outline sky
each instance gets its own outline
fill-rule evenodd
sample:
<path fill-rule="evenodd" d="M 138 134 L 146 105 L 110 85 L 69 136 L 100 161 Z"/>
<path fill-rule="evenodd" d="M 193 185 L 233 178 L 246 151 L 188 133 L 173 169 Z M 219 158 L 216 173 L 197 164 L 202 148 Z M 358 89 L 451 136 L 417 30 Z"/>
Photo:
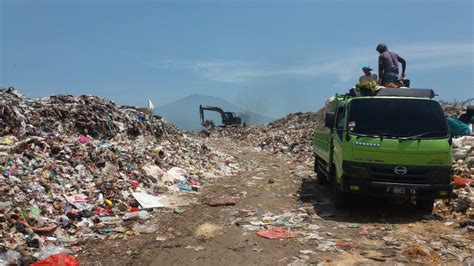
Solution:
<path fill-rule="evenodd" d="M 407 60 L 407 75 L 413 87 L 434 88 L 442 100 L 462 100 L 474 97 L 474 56 L 473 1 L 467 0 L 337 1 L 262 0 L 246 1 L 175 0 L 171 1 L 116 0 L 46 1 L 0 0 L 0 86 L 17 88 L 26 96 L 34 98 L 66 93 L 77 95 L 94 94 L 112 99 L 120 104 L 145 106 L 150 97 L 156 107 L 195 93 L 217 96 L 248 109 L 276 118 L 291 112 L 318 110 L 325 100 L 336 93 L 344 93 L 356 83 L 364 65 L 369 65 L 376 69 L 378 54 L 375 50 L 378 43 L 383 42 Z"/>

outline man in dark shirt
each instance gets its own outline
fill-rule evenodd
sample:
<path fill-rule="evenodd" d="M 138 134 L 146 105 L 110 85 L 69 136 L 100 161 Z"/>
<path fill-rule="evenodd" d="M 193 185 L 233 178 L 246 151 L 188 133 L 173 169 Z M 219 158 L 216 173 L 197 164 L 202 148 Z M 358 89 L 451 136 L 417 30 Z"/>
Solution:
<path fill-rule="evenodd" d="M 380 43 L 376 49 L 379 53 L 379 78 L 380 76 L 379 84 L 384 86 L 389 83 L 397 81 L 399 73 L 398 62 L 402 63 L 402 73 L 400 79 L 403 79 L 405 76 L 406 65 L 406 61 L 396 53 L 388 50 L 386 44 Z"/>

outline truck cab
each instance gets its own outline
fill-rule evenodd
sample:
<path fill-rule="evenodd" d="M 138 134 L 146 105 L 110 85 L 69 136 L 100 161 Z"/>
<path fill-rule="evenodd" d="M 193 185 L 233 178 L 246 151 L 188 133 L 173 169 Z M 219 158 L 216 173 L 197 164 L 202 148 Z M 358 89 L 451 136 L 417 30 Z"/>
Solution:
<path fill-rule="evenodd" d="M 238 125 L 242 124 L 241 118 L 237 116 L 234 112 L 224 112 L 223 116 L 222 117 L 222 124 L 225 125 Z"/>
<path fill-rule="evenodd" d="M 318 183 L 329 184 L 334 188 L 336 207 L 343 207 L 347 202 L 347 194 L 362 194 L 385 197 L 401 197 L 414 199 L 420 210 L 432 212 L 434 200 L 440 198 L 448 198 L 452 195 L 451 140 L 447 122 L 440 104 L 433 99 L 434 91 L 425 89 L 389 89 L 383 88 L 371 94 L 358 94 L 353 91 L 345 95 L 335 97 L 331 108 L 326 114 L 326 129 L 314 132 L 315 170 L 318 176 Z"/>

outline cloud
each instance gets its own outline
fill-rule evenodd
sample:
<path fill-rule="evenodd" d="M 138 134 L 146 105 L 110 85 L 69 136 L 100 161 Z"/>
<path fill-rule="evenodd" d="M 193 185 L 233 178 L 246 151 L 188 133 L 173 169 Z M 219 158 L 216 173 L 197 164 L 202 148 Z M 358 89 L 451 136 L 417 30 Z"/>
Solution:
<path fill-rule="evenodd" d="M 252 77 L 251 73 L 245 73 L 253 69 L 258 70 L 258 67 L 250 63 L 235 61 L 222 61 L 218 60 L 202 61 L 171 60 L 166 60 L 157 64 L 153 63 L 149 63 L 148 65 L 153 67 L 157 65 L 168 69 L 179 70 L 189 70 L 199 74 L 211 80 L 232 83 L 238 83 L 250 80 Z"/>
<path fill-rule="evenodd" d="M 327 76 L 335 78 L 339 82 L 344 83 L 355 79 L 359 75 L 361 66 L 369 64 L 376 64 L 378 56 L 374 47 L 369 48 L 362 48 L 332 56 L 332 59 L 325 61 L 296 65 L 273 65 L 261 62 L 228 61 L 222 60 L 197 61 L 187 60 L 169 60 L 147 64 L 150 66 L 178 70 L 186 70 L 191 71 L 205 78 L 216 81 L 230 83 L 240 83 L 277 76 L 304 77 L 312 77 Z M 473 65 L 474 43 L 414 43 L 414 44 L 394 46 L 389 48 L 397 52 L 406 59 L 408 64 L 407 71 L 420 71 L 443 68 Z M 377 65 L 372 65 L 375 70 Z"/>

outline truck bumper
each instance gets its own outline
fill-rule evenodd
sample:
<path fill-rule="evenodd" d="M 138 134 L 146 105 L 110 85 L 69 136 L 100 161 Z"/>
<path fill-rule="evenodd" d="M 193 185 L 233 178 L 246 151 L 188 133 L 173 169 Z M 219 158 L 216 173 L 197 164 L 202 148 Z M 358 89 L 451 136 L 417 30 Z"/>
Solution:
<path fill-rule="evenodd" d="M 450 198 L 452 194 L 453 188 L 452 184 L 418 184 L 396 183 L 382 182 L 349 178 L 343 178 L 342 180 L 341 187 L 343 191 L 356 194 L 367 194 L 376 196 L 391 197 L 405 197 L 410 198 L 414 197 L 418 198 L 435 199 L 443 199 Z"/>

